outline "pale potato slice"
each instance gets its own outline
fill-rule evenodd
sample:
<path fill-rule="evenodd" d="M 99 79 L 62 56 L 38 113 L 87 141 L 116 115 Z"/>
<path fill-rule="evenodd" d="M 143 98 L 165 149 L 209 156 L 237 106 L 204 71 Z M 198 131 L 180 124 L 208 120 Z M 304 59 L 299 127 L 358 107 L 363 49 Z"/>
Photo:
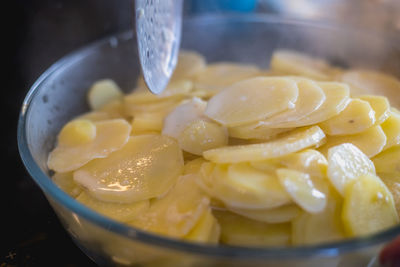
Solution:
<path fill-rule="evenodd" d="M 116 100 L 112 100 L 109 102 L 100 107 L 97 111 L 104 112 L 106 112 L 110 117 L 112 119 L 122 118 L 127 119 L 129 114 L 126 114 L 125 112 L 125 108 L 123 102 L 123 100 L 119 99 L 114 99 Z"/>
<path fill-rule="evenodd" d="M 297 130 L 289 133 L 281 138 L 268 142 L 256 144 L 232 146 L 214 149 L 203 152 L 203 157 L 208 160 L 219 163 L 232 163 L 254 161 L 258 161 L 283 156 L 313 146 L 318 146 L 325 140 L 325 135 L 321 129 L 317 126 L 313 126 L 311 127 Z"/>
<path fill-rule="evenodd" d="M 206 68 L 206 61 L 204 57 L 200 54 L 194 51 L 186 51 L 182 50 L 179 52 L 177 64 L 172 76 L 172 81 L 180 80 L 181 79 L 192 78 L 192 77 Z"/>
<path fill-rule="evenodd" d="M 389 116 L 381 125 L 382 129 L 386 136 L 387 140 L 383 150 L 385 150 L 393 146 L 400 144 L 400 114 L 391 111 Z"/>
<path fill-rule="evenodd" d="M 101 121 L 95 123 L 96 129 L 96 137 L 91 142 L 77 146 L 67 146 L 60 144 L 51 152 L 50 152 L 47 165 L 51 169 L 57 172 L 69 172 L 77 169 L 94 159 L 107 157 L 111 153 L 123 147 L 127 143 L 131 129 L 131 127 L 128 122 L 122 119 L 115 119 L 113 120 Z"/>
<path fill-rule="evenodd" d="M 399 223 L 399 218 L 394 203 L 393 197 L 389 190 L 379 177 L 369 174 L 368 174 L 357 177 L 346 189 L 342 213 L 342 217 L 345 229 L 348 235 L 353 236 L 359 236 L 371 234 L 384 230 Z"/>
<path fill-rule="evenodd" d="M 396 209 L 398 215 L 400 215 L 400 172 L 381 172 L 383 173 L 378 173 L 378 174 L 381 179 L 385 184 L 391 193 L 392 194 Z"/>
<path fill-rule="evenodd" d="M 200 190 L 195 181 L 195 175 L 191 175 L 180 176 L 176 183 L 167 194 L 163 197 L 156 199 L 152 202 L 149 210 L 137 217 L 129 223 L 139 228 L 159 234 L 175 237 L 182 237 L 188 234 L 195 226 L 201 217 L 209 208 L 209 198 Z"/>
<path fill-rule="evenodd" d="M 280 163 L 290 169 L 292 169 L 310 174 L 310 177 L 323 178 L 327 175 L 328 162 L 324 155 L 318 151 L 313 149 L 307 149 L 302 151 L 301 151 L 287 155 L 277 159 Z"/>
<path fill-rule="evenodd" d="M 170 112 L 176 108 L 176 107 L 182 103 L 182 97 L 166 98 L 159 101 L 155 101 L 148 103 L 139 104 L 131 103 L 131 98 L 128 97 L 128 96 L 124 98 L 123 105 L 125 114 L 129 116 L 135 116 L 138 114 L 150 112 L 155 112 L 167 115 Z"/>
<path fill-rule="evenodd" d="M 132 121 L 131 125 L 132 129 L 131 134 L 136 135 L 143 134 L 151 132 L 156 132 L 160 133 L 162 129 L 163 126 L 164 114 L 156 112 L 149 112 L 147 113 L 140 113 L 136 115 L 135 116 Z"/>
<path fill-rule="evenodd" d="M 261 121 L 262 125 L 270 126 L 274 125 L 274 128 L 279 128 L 279 124 L 285 124 L 290 122 L 294 122 L 298 120 L 307 116 L 313 112 L 317 110 L 322 106 L 326 99 L 325 93 L 314 81 L 306 79 L 300 79 L 297 83 L 299 90 L 299 94 L 294 108 L 283 112 Z"/>
<path fill-rule="evenodd" d="M 333 82 L 317 82 L 318 86 L 320 86 L 324 93 L 326 97 L 325 102 L 316 110 L 310 114 L 297 120 L 271 125 L 272 128 L 287 128 L 298 127 L 316 124 L 324 121 L 333 117 L 341 112 L 345 109 L 349 102 L 349 86 L 343 83 Z"/>
<path fill-rule="evenodd" d="M 132 136 L 123 148 L 111 154 L 106 158 L 93 160 L 78 170 L 74 174 L 74 179 L 77 183 L 86 188 L 89 194 L 99 200 L 103 201 L 125 203 L 130 203 L 155 197 L 159 197 L 169 190 L 183 170 L 183 160 L 181 151 L 176 141 L 166 136 L 154 135 Z"/>
<path fill-rule="evenodd" d="M 283 168 L 276 171 L 280 182 L 286 190 L 293 200 L 296 203 L 303 209 L 310 213 L 316 213 L 320 212 L 324 210 L 326 205 L 326 198 L 325 194 L 316 189 L 310 177 L 310 175 L 305 173 L 294 170 L 286 169 Z"/>
<path fill-rule="evenodd" d="M 326 80 L 331 78 L 339 72 L 339 70 L 330 66 L 327 62 L 321 59 L 311 57 L 303 53 L 287 50 L 278 50 L 273 53 L 270 64 L 270 69 L 277 72 L 292 75 L 299 75 L 319 80 Z"/>
<path fill-rule="evenodd" d="M 93 122 L 95 122 L 112 119 L 111 115 L 104 111 L 93 111 L 85 113 L 84 114 L 77 117 L 74 119 L 84 119 L 89 120 Z"/>
<path fill-rule="evenodd" d="M 375 174 L 375 168 L 373 163 L 362 151 L 352 144 L 348 143 L 346 143 L 330 148 L 328 152 L 328 177 L 331 183 L 343 197 L 347 186 L 352 180 L 356 179 L 360 176 L 366 174 Z"/>
<path fill-rule="evenodd" d="M 400 145 L 396 145 L 380 153 L 374 157 L 373 156 L 372 160 L 375 166 L 377 174 L 378 173 L 382 172 L 389 173 L 396 172 L 400 172 Z"/>
<path fill-rule="evenodd" d="M 358 99 L 351 99 L 349 103 L 343 111 L 337 115 L 319 124 L 322 130 L 328 135 L 347 135 L 359 133 L 369 128 L 375 124 L 375 112 L 367 101 L 365 101 Z"/>
<path fill-rule="evenodd" d="M 297 205 L 290 204 L 275 208 L 263 210 L 245 209 L 231 208 L 227 208 L 232 212 L 253 220 L 269 223 L 280 223 L 289 222 L 293 220 L 293 219 L 300 214 L 300 210 Z"/>
<path fill-rule="evenodd" d="M 96 125 L 89 120 L 80 119 L 76 119 L 71 121 L 64 125 L 58 136 L 58 142 L 60 146 L 72 146 L 70 147 L 82 145 L 92 142 L 96 136 Z"/>
<path fill-rule="evenodd" d="M 372 108 L 375 112 L 375 123 L 378 125 L 382 123 L 389 117 L 390 109 L 390 105 L 389 101 L 386 97 L 382 96 L 370 95 L 359 95 L 358 98 L 365 101 L 369 102 Z"/>
<path fill-rule="evenodd" d="M 276 177 L 255 169 L 251 167 L 248 163 L 240 163 L 227 166 L 221 165 L 216 165 L 209 170 L 202 169 L 211 167 L 203 164 L 201 172 L 201 180 L 203 187 L 211 196 L 220 200 L 227 206 L 242 209 L 268 209 L 284 205 L 291 202 L 290 197 L 281 185 Z"/>
<path fill-rule="evenodd" d="M 120 88 L 119 87 L 113 80 L 109 79 L 104 79 L 96 82 L 90 87 L 88 94 L 88 99 L 89 105 L 91 109 L 96 110 L 100 108 L 106 104 L 112 101 L 117 99 L 121 99 L 123 94 Z"/>
<path fill-rule="evenodd" d="M 184 130 L 191 122 L 196 121 L 200 119 L 205 118 L 203 115 L 206 108 L 207 103 L 199 98 L 193 98 L 191 101 L 178 106 L 164 118 L 164 125 L 162 130 L 162 134 L 178 139 L 180 135 Z"/>
<path fill-rule="evenodd" d="M 201 216 L 197 223 L 183 239 L 186 240 L 205 243 L 205 242 L 210 243 L 216 244 L 219 240 L 220 231 L 220 227 L 216 219 L 212 213 L 209 207 Z"/>
<path fill-rule="evenodd" d="M 56 173 L 51 177 L 53 182 L 66 193 L 75 198 L 76 197 L 80 194 L 82 190 L 77 183 L 74 182 L 73 177 L 73 173 L 71 172 L 68 172 L 64 173 Z"/>
<path fill-rule="evenodd" d="M 376 155 L 382 151 L 386 143 L 387 138 L 381 127 L 382 126 L 373 126 L 363 132 L 356 134 L 352 135 L 340 136 L 328 136 L 326 144 L 319 148 L 322 153 L 326 155 L 329 148 L 341 144 L 346 143 L 350 143 L 356 146 L 365 154 L 370 158 Z"/>
<path fill-rule="evenodd" d="M 286 128 L 278 129 L 280 128 L 273 129 L 275 128 L 270 128 L 270 126 L 264 124 L 263 121 L 259 121 L 251 123 L 234 127 L 230 127 L 228 128 L 229 136 L 236 138 L 244 139 L 248 140 L 251 139 L 255 139 L 268 140 L 277 137 L 279 134 L 287 132 L 293 130 L 292 128 Z"/>
<path fill-rule="evenodd" d="M 257 76 L 261 72 L 256 66 L 250 65 L 239 64 L 226 62 L 216 63 L 210 64 L 205 68 L 198 72 L 196 74 L 193 78 L 195 85 L 195 89 L 198 89 L 210 91 L 217 91 L 225 88 L 233 84 L 242 80 Z"/>
<path fill-rule="evenodd" d="M 399 107 L 400 101 L 400 96 L 398 93 L 400 89 L 400 81 L 393 76 L 376 71 L 370 70 L 350 70 L 343 73 L 340 79 L 351 86 L 351 95 L 356 96 L 368 94 L 373 95 L 379 95 L 387 97 L 390 101 L 393 106 Z"/>
<path fill-rule="evenodd" d="M 183 171 L 183 175 L 192 174 L 196 174 L 200 173 L 200 170 L 203 163 L 208 162 L 201 157 L 199 158 L 197 158 L 186 163 L 185 163 Z"/>
<path fill-rule="evenodd" d="M 229 127 L 241 125 L 265 119 L 288 109 L 294 108 L 298 95 L 298 88 L 296 82 L 287 78 L 261 77 L 257 77 L 245 80 L 234 84 L 218 93 L 209 100 L 205 112 L 208 117 L 224 125 Z"/>
<path fill-rule="evenodd" d="M 202 155 L 203 152 L 210 149 L 226 146 L 228 143 L 228 134 L 226 128 L 223 127 L 213 122 L 210 122 L 206 120 L 199 120 L 190 122 L 180 134 L 178 138 L 178 142 L 181 149 L 196 155 Z"/>
<path fill-rule="evenodd" d="M 292 221 L 292 245 L 313 245 L 343 240 L 346 236 L 344 232 L 343 225 L 341 218 L 342 204 L 343 201 L 341 197 L 332 187 L 328 195 L 326 208 L 321 213 L 309 213 L 304 211 Z"/>
<path fill-rule="evenodd" d="M 100 201 L 94 198 L 84 191 L 82 191 L 76 199 L 78 201 L 93 210 L 103 215 L 111 218 L 120 222 L 127 222 L 132 220 L 139 216 L 148 210 L 150 205 L 149 200 L 145 200 L 131 203 L 127 204 L 121 203 L 112 203 L 108 202 Z"/>
<path fill-rule="evenodd" d="M 225 211 L 213 211 L 221 227 L 221 242 L 228 245 L 243 246 L 255 246 L 259 247 L 272 246 L 277 247 L 282 246 L 286 246 L 290 244 L 290 223 L 274 224 L 269 224 L 253 220 Z"/>

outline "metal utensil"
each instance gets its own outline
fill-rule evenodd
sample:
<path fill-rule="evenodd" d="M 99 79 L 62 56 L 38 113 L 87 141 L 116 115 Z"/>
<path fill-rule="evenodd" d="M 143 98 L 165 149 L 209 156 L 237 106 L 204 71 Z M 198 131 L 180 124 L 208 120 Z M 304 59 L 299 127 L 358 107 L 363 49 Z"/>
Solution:
<path fill-rule="evenodd" d="M 182 14 L 183 0 L 135 0 L 136 16 L 136 27 L 139 56 L 143 75 L 146 83 L 151 92 L 158 94 L 164 90 L 168 83 L 176 66 L 180 44 L 181 34 Z"/>

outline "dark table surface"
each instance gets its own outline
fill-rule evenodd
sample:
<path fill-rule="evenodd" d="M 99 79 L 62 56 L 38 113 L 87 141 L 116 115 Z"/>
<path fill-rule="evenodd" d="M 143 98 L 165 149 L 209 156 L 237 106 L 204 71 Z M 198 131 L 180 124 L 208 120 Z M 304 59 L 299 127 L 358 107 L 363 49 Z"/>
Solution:
<path fill-rule="evenodd" d="M 2 16 L 4 33 L 2 39 L 6 46 L 2 53 L 6 59 L 3 63 L 4 72 L 1 78 L 5 80 L 1 105 L 3 117 L 1 131 L 1 140 L 2 150 L 5 155 L 2 160 L 3 172 L 0 192 L 0 266 L 95 266 L 95 264 L 79 250 L 72 241 L 64 229 L 42 193 L 27 173 L 20 159 L 17 147 L 17 121 L 22 101 L 29 88 L 38 76 L 55 61 L 69 52 L 102 37 L 117 32 L 130 29 L 131 25 L 130 16 L 131 0 L 84 0 L 13 0 L 6 2 L 2 9 L 7 16 Z"/>

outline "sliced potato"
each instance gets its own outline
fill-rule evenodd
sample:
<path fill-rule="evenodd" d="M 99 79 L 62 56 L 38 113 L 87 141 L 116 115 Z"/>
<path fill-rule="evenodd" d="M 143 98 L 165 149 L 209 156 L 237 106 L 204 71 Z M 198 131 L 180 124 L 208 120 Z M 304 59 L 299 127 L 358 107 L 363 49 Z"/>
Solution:
<path fill-rule="evenodd" d="M 198 242 L 217 243 L 219 240 L 220 231 L 220 227 L 216 219 L 212 213 L 209 207 L 201 216 L 197 223 L 183 239 Z"/>
<path fill-rule="evenodd" d="M 307 149 L 302 151 L 286 155 L 278 159 L 280 163 L 290 169 L 292 169 L 310 174 L 311 177 L 321 178 L 325 177 L 327 173 L 328 163 L 327 159 L 319 151 L 312 149 Z"/>
<path fill-rule="evenodd" d="M 201 172 L 201 180 L 203 187 L 211 196 L 220 200 L 227 206 L 242 209 L 268 209 L 284 205 L 291 202 L 290 197 L 281 185 L 276 177 L 255 169 L 246 163 L 240 163 L 227 166 L 221 165 L 208 166 L 203 164 Z"/>
<path fill-rule="evenodd" d="M 359 133 L 369 128 L 375 124 L 375 112 L 372 108 L 369 102 L 358 99 L 351 99 L 349 103 L 343 111 L 337 115 L 319 124 L 319 125 L 324 132 L 329 135 L 347 135 Z"/>
<path fill-rule="evenodd" d="M 73 174 L 72 172 L 68 172 L 66 173 L 56 173 L 51 177 L 53 182 L 60 188 L 64 191 L 71 196 L 75 198 L 76 197 L 80 194 L 82 190 L 79 186 L 73 179 Z"/>
<path fill-rule="evenodd" d="M 247 124 L 234 127 L 230 127 L 228 128 L 229 136 L 236 138 L 244 139 L 248 140 L 249 139 L 255 139 L 268 140 L 277 137 L 279 134 L 287 132 L 293 130 L 292 128 L 281 128 L 283 129 L 277 128 L 270 128 L 270 126 L 263 124 L 263 121 L 257 121 L 259 122 L 255 122 Z"/>
<path fill-rule="evenodd" d="M 131 129 L 129 123 L 122 119 L 116 119 L 112 120 L 102 121 L 95 123 L 96 129 L 96 137 L 90 142 L 77 146 L 66 146 L 61 143 L 51 152 L 50 152 L 47 165 L 51 169 L 57 172 L 69 172 L 77 169 L 94 159 L 99 158 L 103 158 L 122 147 L 127 143 Z"/>
<path fill-rule="evenodd" d="M 192 174 L 196 174 L 200 173 L 200 170 L 203 163 L 208 162 L 201 157 L 199 158 L 197 158 L 186 163 L 185 163 L 183 171 L 183 175 Z"/>
<path fill-rule="evenodd" d="M 386 97 L 382 96 L 370 95 L 359 95 L 358 98 L 365 101 L 369 102 L 372 108 L 375 112 L 375 123 L 378 125 L 384 122 L 389 116 L 390 110 L 390 106 L 389 101 Z"/>
<path fill-rule="evenodd" d="M 89 90 L 88 95 L 88 101 L 91 108 L 91 109 L 96 110 L 100 108 L 106 104 L 114 100 L 122 98 L 123 93 L 119 87 L 113 80 L 109 79 L 105 79 L 97 81 L 93 84 Z"/>
<path fill-rule="evenodd" d="M 75 119 L 64 125 L 58 136 L 58 142 L 60 146 L 77 146 L 86 144 L 94 140 L 96 136 L 96 125 L 89 120 L 79 119 Z"/>
<path fill-rule="evenodd" d="M 298 95 L 298 89 L 297 84 L 292 80 L 287 78 L 257 77 L 238 82 L 215 95 L 209 101 L 205 113 L 208 117 L 224 125 L 229 127 L 241 125 L 265 119 L 288 109 L 294 108 Z"/>
<path fill-rule="evenodd" d="M 362 175 L 367 174 L 375 174 L 375 168 L 373 162 L 359 149 L 355 146 L 349 143 L 346 143 L 330 148 L 328 152 L 328 177 L 332 184 L 336 189 L 342 196 L 345 194 L 346 187 L 355 179 Z"/>
<path fill-rule="evenodd" d="M 183 176 L 180 176 L 176 183 L 167 194 L 163 197 L 156 199 L 152 202 L 149 210 L 137 217 L 129 223 L 135 226 L 148 231 L 173 237 L 182 237 L 188 234 L 195 226 L 202 216 L 209 208 L 209 198 L 200 190 L 195 181 L 195 175 L 187 175 Z"/>
<path fill-rule="evenodd" d="M 205 90 L 210 91 L 217 91 L 225 88 L 233 84 L 242 80 L 257 76 L 261 72 L 256 66 L 250 65 L 239 64 L 226 62 L 216 63 L 210 64 L 205 68 L 198 72 L 196 74 L 193 78 L 195 85 L 195 89 Z"/>
<path fill-rule="evenodd" d="M 178 106 L 171 112 L 165 117 L 164 122 L 162 133 L 164 135 L 170 136 L 176 139 L 178 139 L 180 135 L 184 130 L 191 122 L 199 120 L 205 118 L 203 116 L 207 103 L 199 98 L 193 98 L 191 101 Z"/>
<path fill-rule="evenodd" d="M 274 158 L 290 154 L 312 146 L 318 146 L 325 140 L 325 135 L 321 129 L 317 126 L 311 126 L 313 127 L 301 129 L 288 133 L 287 135 L 272 141 L 258 144 L 242 145 L 219 148 L 206 151 L 203 154 L 204 158 L 211 161 L 219 163 L 232 163 L 254 161 L 259 161 L 267 159 Z"/>
<path fill-rule="evenodd" d="M 180 80 L 181 79 L 192 78 L 192 77 L 206 68 L 206 61 L 204 57 L 200 54 L 196 52 L 192 51 L 184 51 L 182 50 L 179 52 L 177 64 L 172 77 L 172 81 Z"/>
<path fill-rule="evenodd" d="M 400 144 L 400 114 L 399 114 L 395 112 L 390 112 L 390 114 L 388 118 L 381 124 L 382 129 L 385 134 L 387 139 L 386 144 L 383 149 L 384 150 L 385 150 L 393 146 Z"/>
<path fill-rule="evenodd" d="M 181 149 L 190 153 L 197 155 L 202 155 L 203 152 L 210 149 L 226 146 L 228 143 L 228 137 L 227 130 L 223 127 L 215 123 L 204 120 L 197 120 L 189 123 L 181 133 L 178 138 L 178 142 Z"/>
<path fill-rule="evenodd" d="M 136 115 L 135 116 L 132 121 L 131 126 L 132 128 L 131 133 L 134 135 L 144 134 L 149 133 L 156 132 L 160 133 L 163 127 L 163 124 L 164 116 L 162 113 L 154 112 L 150 112 L 146 113 L 140 113 Z"/>
<path fill-rule="evenodd" d="M 133 92 L 125 96 L 125 101 L 131 105 L 138 105 L 149 104 L 169 100 L 174 100 L 172 99 L 178 100 L 183 98 L 187 95 L 189 95 L 193 88 L 193 82 L 189 80 L 185 79 L 181 79 L 179 80 L 171 81 L 167 86 L 164 91 L 157 95 L 152 93 L 147 87 L 143 79 L 143 84 L 139 85 L 140 87 L 135 89 Z"/>
<path fill-rule="evenodd" d="M 276 171 L 280 182 L 286 190 L 293 200 L 296 203 L 302 208 L 307 211 L 311 213 L 316 213 L 320 212 L 324 210 L 326 205 L 326 198 L 325 194 L 316 189 L 311 180 L 310 175 L 305 173 L 293 170 L 281 168 Z"/>
<path fill-rule="evenodd" d="M 125 112 L 125 108 L 122 100 L 120 99 L 115 99 L 105 104 L 96 111 L 105 112 L 113 119 L 122 118 L 127 119 L 129 114 L 127 114 Z"/>
<path fill-rule="evenodd" d="M 398 215 L 400 215 L 400 172 L 381 172 L 383 173 L 378 173 L 378 174 L 381 179 L 385 184 L 391 193 L 392 194 L 396 209 Z"/>
<path fill-rule="evenodd" d="M 83 114 L 75 118 L 76 119 L 91 120 L 89 121 L 95 122 L 112 119 L 111 115 L 104 111 L 92 111 Z"/>
<path fill-rule="evenodd" d="M 326 208 L 321 213 L 309 213 L 304 211 L 292 221 L 292 245 L 313 245 L 330 242 L 338 241 L 343 239 L 346 237 L 344 232 L 343 225 L 341 218 L 342 205 L 343 199 L 332 187 L 328 195 Z"/>
<path fill-rule="evenodd" d="M 99 200 L 109 202 L 130 203 L 160 196 L 167 192 L 173 185 L 183 169 L 183 160 L 181 151 L 178 146 L 177 142 L 170 138 L 165 136 L 155 135 L 130 136 L 129 140 L 123 148 L 111 154 L 106 158 L 93 160 L 78 170 L 74 174 L 74 180 L 86 189 L 90 195 Z"/>
<path fill-rule="evenodd" d="M 111 218 L 118 221 L 123 222 L 127 222 L 132 220 L 139 216 L 148 210 L 150 205 L 149 200 L 145 200 L 131 203 L 127 204 L 119 203 L 112 203 L 108 202 L 100 201 L 94 198 L 84 191 L 82 191 L 76 199 L 78 201 L 88 207 L 103 215 Z"/>
<path fill-rule="evenodd" d="M 292 75 L 300 75 L 319 80 L 326 80 L 330 78 L 334 75 L 340 71 L 332 67 L 326 61 L 316 58 L 311 57 L 303 53 L 287 50 L 278 50 L 273 53 L 270 64 L 271 71 L 278 71 L 276 72 Z"/>
<path fill-rule="evenodd" d="M 382 95 L 390 99 L 391 104 L 395 106 L 399 107 L 400 101 L 400 97 L 398 93 L 400 89 L 400 81 L 396 78 L 388 74 L 385 74 L 381 72 L 370 70 L 350 70 L 343 73 L 340 79 L 351 86 L 351 95 L 356 96 L 368 94 L 373 95 Z"/>
<path fill-rule="evenodd" d="M 368 175 L 363 175 L 354 180 L 346 189 L 342 213 L 342 217 L 345 229 L 348 235 L 353 236 L 359 236 L 371 234 L 386 229 L 399 223 L 399 218 L 397 213 L 392 195 L 384 183 L 376 175 L 366 174 Z"/>
<path fill-rule="evenodd" d="M 291 204 L 275 208 L 262 210 L 247 209 L 227 208 L 232 212 L 253 220 L 269 223 L 280 223 L 289 222 L 293 219 L 300 214 L 300 210 L 297 205 Z"/>
<path fill-rule="evenodd" d="M 262 124 L 268 126 L 274 126 L 274 128 L 279 128 L 279 125 L 284 124 L 284 125 L 290 122 L 295 122 L 300 119 L 305 117 L 317 110 L 322 106 L 326 99 L 325 93 L 314 81 L 306 79 L 300 79 L 297 83 L 299 90 L 299 94 L 294 108 L 283 112 L 261 121 Z"/>
<path fill-rule="evenodd" d="M 286 246 L 290 244 L 290 226 L 288 223 L 278 224 L 269 224 L 253 220 L 225 211 L 213 211 L 221 227 L 221 242 L 228 245 L 243 246 L 255 246 L 259 247 L 266 246 L 272 246 L 277 247 L 282 246 Z"/>
<path fill-rule="evenodd" d="M 326 99 L 320 107 L 316 110 L 308 115 L 297 120 L 286 122 L 282 122 L 278 124 L 271 125 L 272 128 L 287 128 L 298 127 L 316 124 L 322 122 L 331 118 L 338 114 L 344 110 L 348 104 L 350 99 L 349 94 L 350 91 L 349 86 L 343 83 L 333 82 L 317 82 L 318 86 L 322 89 L 326 97 Z"/>
<path fill-rule="evenodd" d="M 329 148 L 341 144 L 346 143 L 350 143 L 354 145 L 370 158 L 376 155 L 382 151 L 386 143 L 387 138 L 381 127 L 382 126 L 374 126 L 362 132 L 357 134 L 352 135 L 338 136 L 329 136 L 325 145 L 318 149 L 322 152 L 322 153 L 326 155 Z"/>
<path fill-rule="evenodd" d="M 376 169 L 376 172 L 381 173 L 379 172 L 389 173 L 400 172 L 400 145 L 396 145 L 380 153 L 374 157 L 372 159 Z"/>

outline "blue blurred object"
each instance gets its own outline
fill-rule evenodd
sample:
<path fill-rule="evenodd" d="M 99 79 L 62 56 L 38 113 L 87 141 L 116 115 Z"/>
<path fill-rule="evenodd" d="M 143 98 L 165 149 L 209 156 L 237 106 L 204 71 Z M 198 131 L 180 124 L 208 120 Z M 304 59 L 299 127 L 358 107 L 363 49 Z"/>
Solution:
<path fill-rule="evenodd" d="M 257 4 L 257 0 L 193 0 L 189 1 L 190 9 L 189 7 L 190 12 L 195 13 L 213 12 L 217 11 L 246 12 L 253 12 L 256 8 Z"/>

